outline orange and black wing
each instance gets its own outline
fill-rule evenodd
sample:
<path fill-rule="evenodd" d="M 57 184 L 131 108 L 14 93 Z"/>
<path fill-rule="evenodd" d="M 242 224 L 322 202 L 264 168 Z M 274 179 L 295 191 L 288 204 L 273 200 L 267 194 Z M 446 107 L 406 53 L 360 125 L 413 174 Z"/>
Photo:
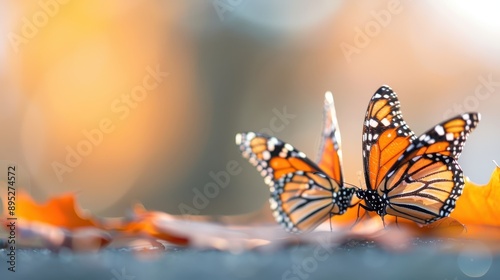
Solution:
<path fill-rule="evenodd" d="M 236 134 L 236 142 L 239 146 L 243 156 L 248 159 L 251 164 L 255 166 L 270 187 L 270 205 L 277 222 L 281 224 L 289 231 L 298 232 L 311 230 L 324 221 L 331 215 L 343 214 L 348 207 L 354 192 L 354 188 L 344 188 L 337 180 L 329 178 L 316 164 L 307 158 L 305 154 L 297 150 L 291 145 L 273 137 L 252 132 Z"/>
<path fill-rule="evenodd" d="M 376 190 L 399 159 L 415 139 L 414 133 L 407 125 L 403 119 L 400 109 L 400 103 L 396 95 L 390 87 L 386 86 L 382 86 L 371 98 L 364 121 L 362 143 L 363 162 L 367 189 Z"/>
<path fill-rule="evenodd" d="M 400 216 L 423 224 L 432 222 L 449 215 L 455 207 L 456 200 L 462 193 L 464 185 L 463 173 L 457 161 L 467 138 L 470 133 L 477 125 L 480 119 L 480 115 L 476 113 L 466 113 L 443 122 L 437 125 L 432 129 L 423 134 L 411 144 L 398 162 L 397 167 L 388 174 L 387 179 L 378 189 L 387 196 L 388 202 L 387 214 Z"/>
<path fill-rule="evenodd" d="M 421 224 L 427 224 L 449 215 L 455 206 L 456 200 L 461 195 L 464 183 L 463 178 L 463 173 L 456 160 L 451 157 L 438 154 L 423 154 L 425 155 L 415 157 L 407 161 L 397 169 L 393 175 L 388 177 L 384 185 L 386 197 L 389 202 L 386 209 L 386 213 L 392 215 L 409 219 Z"/>
<path fill-rule="evenodd" d="M 274 137 L 263 134 L 251 132 L 241 133 L 236 135 L 236 143 L 239 147 L 243 157 L 248 159 L 251 164 L 256 167 L 258 172 L 264 177 L 265 183 L 272 187 L 274 186 L 274 181 L 278 180 L 285 175 L 289 173 L 293 173 L 297 171 L 310 172 L 322 172 L 320 168 L 313 162 L 307 158 L 305 154 L 297 150 L 291 145 L 280 140 Z"/>
<path fill-rule="evenodd" d="M 337 120 L 332 92 L 326 92 L 325 95 L 323 117 L 323 128 L 319 150 L 318 163 L 319 167 L 331 178 L 336 181 L 339 185 L 343 185 L 342 164 L 341 139 L 340 132 Z"/>
<path fill-rule="evenodd" d="M 468 136 L 476 127 L 480 119 L 480 113 L 465 113 L 442 122 L 420 136 L 408 147 L 404 157 L 409 158 L 420 155 L 436 153 L 458 159 L 461 153 L 466 140 Z"/>
<path fill-rule="evenodd" d="M 287 174 L 276 181 L 271 191 L 270 205 L 277 222 L 283 225 L 288 231 L 299 232 L 310 231 L 326 220 L 331 215 L 339 215 L 344 213 L 349 205 L 354 192 L 353 188 L 341 189 L 336 181 L 319 172 L 309 172 L 298 171 Z"/>

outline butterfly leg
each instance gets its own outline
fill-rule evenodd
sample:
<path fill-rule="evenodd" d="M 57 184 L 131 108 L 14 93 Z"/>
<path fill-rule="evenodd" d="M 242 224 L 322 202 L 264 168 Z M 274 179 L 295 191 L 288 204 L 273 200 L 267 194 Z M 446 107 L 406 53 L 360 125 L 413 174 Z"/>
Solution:
<path fill-rule="evenodd" d="M 367 212 L 372 210 L 371 209 L 361 203 L 358 203 L 357 216 L 355 223 L 351 226 L 351 229 L 359 223 L 363 218 L 364 217 L 369 213 Z M 365 211 L 365 212 L 361 218 L 360 215 L 360 210 L 362 207 Z"/>
<path fill-rule="evenodd" d="M 360 209 L 362 205 L 363 204 L 359 203 L 358 206 L 356 219 L 354 223 L 351 227 L 351 229 L 356 225 L 357 225 L 360 220 Z"/>
<path fill-rule="evenodd" d="M 330 212 L 329 215 L 330 231 L 332 232 L 333 231 L 332 222 L 333 213 Z"/>

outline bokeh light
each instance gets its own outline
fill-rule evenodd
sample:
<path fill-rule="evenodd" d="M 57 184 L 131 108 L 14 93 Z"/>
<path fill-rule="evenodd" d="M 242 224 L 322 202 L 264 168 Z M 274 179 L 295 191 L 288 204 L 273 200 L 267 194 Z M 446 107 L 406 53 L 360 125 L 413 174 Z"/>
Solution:
<path fill-rule="evenodd" d="M 457 258 L 458 267 L 463 273 L 469 277 L 479 278 L 484 276 L 489 270 L 492 264 L 493 260 L 492 253 L 490 249 L 485 245 L 475 241 L 475 244 L 468 244 L 459 254 Z"/>

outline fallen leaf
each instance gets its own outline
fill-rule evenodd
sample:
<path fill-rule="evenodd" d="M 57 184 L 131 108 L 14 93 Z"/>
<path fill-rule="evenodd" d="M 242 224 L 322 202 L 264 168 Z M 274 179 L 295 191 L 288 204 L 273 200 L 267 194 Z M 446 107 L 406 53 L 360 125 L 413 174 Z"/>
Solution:
<path fill-rule="evenodd" d="M 455 219 L 451 217 L 446 217 L 427 225 L 419 225 L 413 222 L 411 223 L 417 227 L 412 228 L 416 235 L 422 236 L 445 237 L 458 237 L 465 233 L 466 229 L 465 225 Z"/>
<path fill-rule="evenodd" d="M 180 219 L 172 215 L 166 213 L 154 211 L 148 212 L 141 204 L 136 204 L 133 209 L 133 213 L 131 218 L 121 222 L 107 222 L 103 220 L 106 229 L 116 231 L 123 235 L 147 237 L 156 239 L 160 239 L 177 245 L 182 245 L 184 246 L 189 244 L 189 239 L 182 235 L 161 229 L 158 229 L 157 224 L 159 220 L 166 221 L 171 221 Z"/>
<path fill-rule="evenodd" d="M 34 221 L 68 229 L 73 229 L 83 227 L 98 227 L 97 222 L 81 210 L 76 204 L 75 199 L 73 194 L 65 194 L 51 199 L 44 204 L 39 204 L 34 201 L 29 194 L 22 192 L 18 192 L 16 199 L 16 207 L 15 216 L 20 220 L 25 222 L 30 221 Z M 7 203 L 4 203 L 4 215 L 7 215 Z"/>
<path fill-rule="evenodd" d="M 46 223 L 42 223 L 34 221 L 28 222 L 20 222 L 18 229 L 18 233 L 21 239 L 21 243 L 36 245 L 39 241 L 42 247 L 50 249 L 54 251 L 58 251 L 62 248 L 68 248 L 77 252 L 95 252 L 105 247 L 110 243 L 112 239 L 109 233 L 100 229 L 93 227 L 81 227 L 69 231 L 61 227 L 51 225 Z"/>
<path fill-rule="evenodd" d="M 100 229 L 99 223 L 87 214 L 76 205 L 75 199 L 73 194 L 65 194 L 51 199 L 44 204 L 40 204 L 34 201 L 28 193 L 19 191 L 16 198 L 15 225 L 18 236 L 17 245 L 23 244 L 37 246 L 42 246 L 56 251 L 63 247 L 71 249 L 75 251 L 96 251 L 108 245 L 111 241 L 111 236 L 106 232 Z M 5 202 L 3 215 L 6 217 L 12 217 L 7 210 L 8 204 Z M 11 220 L 5 219 L 5 227 L 9 232 Z"/>
<path fill-rule="evenodd" d="M 479 185 L 472 182 L 466 177 L 463 193 L 457 201 L 455 209 L 450 216 L 458 220 L 463 223 L 468 227 L 472 225 L 492 226 L 499 227 L 500 223 L 500 168 L 496 167 L 492 174 L 489 182 L 485 185 Z"/>

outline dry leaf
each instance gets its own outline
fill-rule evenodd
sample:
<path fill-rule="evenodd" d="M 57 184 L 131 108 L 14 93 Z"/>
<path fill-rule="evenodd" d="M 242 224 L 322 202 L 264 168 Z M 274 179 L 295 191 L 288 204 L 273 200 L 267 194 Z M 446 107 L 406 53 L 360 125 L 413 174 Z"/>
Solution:
<path fill-rule="evenodd" d="M 72 194 L 66 194 L 50 199 L 46 204 L 38 204 L 26 192 L 18 192 L 16 200 L 16 210 L 15 214 L 19 221 L 34 221 L 68 229 L 73 229 L 83 227 L 96 227 L 97 223 L 89 217 L 76 205 L 74 195 Z M 4 216 L 8 213 L 6 208 L 4 211 Z M 4 207 L 8 207 L 6 203 Z"/>
<path fill-rule="evenodd" d="M 472 182 L 467 178 L 465 178 L 465 185 L 463 193 L 459 199 L 455 209 L 450 216 L 465 224 L 466 228 L 465 237 L 469 238 L 480 239 L 498 240 L 500 237 L 500 208 L 499 204 L 500 198 L 500 168 L 497 166 L 493 172 L 488 183 L 484 185 L 479 185 Z"/>
<path fill-rule="evenodd" d="M 19 192 L 17 196 L 15 216 L 17 217 L 16 223 L 16 227 L 20 244 L 40 245 L 54 250 L 58 250 L 63 247 L 69 248 L 75 251 L 96 251 L 106 246 L 111 240 L 111 236 L 106 232 L 100 229 L 98 224 L 93 218 L 89 217 L 76 205 L 74 195 L 68 194 L 53 198 L 44 204 L 38 204 L 26 192 Z M 8 215 L 9 212 L 5 208 L 4 215 Z M 8 220 L 4 226 L 9 229 Z"/>
<path fill-rule="evenodd" d="M 131 236 L 150 237 L 148 238 L 160 239 L 178 245 L 188 245 L 189 241 L 185 236 L 161 229 L 156 226 L 159 220 L 166 221 L 171 221 L 180 219 L 176 217 L 168 214 L 167 213 L 151 211 L 151 212 L 146 211 L 142 205 L 136 204 L 133 210 L 133 218 L 129 221 L 124 221 L 117 223 L 115 222 L 111 223 L 104 220 L 103 221 L 107 229 L 116 231 L 124 235 Z"/>
<path fill-rule="evenodd" d="M 61 227 L 53 226 L 49 224 L 32 221 L 30 222 L 21 222 L 18 228 L 18 232 L 22 239 L 22 243 L 37 246 L 37 242 L 41 242 L 42 247 L 52 249 L 50 250 L 58 251 L 62 248 L 68 248 L 74 251 L 81 252 L 95 252 L 107 246 L 111 241 L 111 235 L 100 229 L 93 227 L 83 227 L 77 228 L 71 231 L 66 230 Z"/>
<path fill-rule="evenodd" d="M 468 227 L 472 225 L 494 226 L 499 228 L 500 224 L 500 168 L 496 167 L 492 174 L 489 182 L 485 185 L 478 185 L 465 178 L 465 185 L 463 193 L 457 201 L 456 207 L 450 216 L 458 220 L 463 223 Z"/>

